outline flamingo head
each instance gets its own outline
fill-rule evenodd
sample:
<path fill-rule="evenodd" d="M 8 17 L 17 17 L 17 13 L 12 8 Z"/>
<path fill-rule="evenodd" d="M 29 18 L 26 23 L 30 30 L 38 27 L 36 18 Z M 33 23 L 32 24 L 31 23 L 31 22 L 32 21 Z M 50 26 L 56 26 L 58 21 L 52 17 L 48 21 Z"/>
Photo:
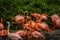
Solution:
<path fill-rule="evenodd" d="M 10 22 L 8 21 L 5 23 L 10 24 Z"/>
<path fill-rule="evenodd" d="M 51 16 L 52 21 L 53 21 L 59 18 L 60 17 L 56 14 L 55 14 Z"/>
<path fill-rule="evenodd" d="M 42 19 L 47 20 L 49 16 L 46 14 L 42 14 L 41 17 L 42 15 Z"/>

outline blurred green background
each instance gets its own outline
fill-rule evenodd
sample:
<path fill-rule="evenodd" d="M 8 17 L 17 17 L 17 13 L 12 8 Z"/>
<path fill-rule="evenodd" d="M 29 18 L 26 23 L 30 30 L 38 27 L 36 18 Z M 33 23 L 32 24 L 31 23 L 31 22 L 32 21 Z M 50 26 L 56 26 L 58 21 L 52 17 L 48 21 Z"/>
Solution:
<path fill-rule="evenodd" d="M 39 14 L 45 13 L 49 15 L 50 16 L 54 14 L 56 14 L 60 15 L 60 0 L 0 0 L 0 17 L 4 18 L 3 19 L 3 24 L 6 26 L 4 27 L 6 30 L 7 26 L 6 21 L 10 21 L 11 25 L 11 29 L 16 29 L 15 28 L 15 24 L 18 24 L 14 21 L 11 21 L 11 18 L 15 16 L 15 15 L 19 13 L 23 15 L 24 15 L 24 11 L 27 10 L 28 10 L 30 17 L 33 12 L 41 13 Z M 53 22 L 52 24 L 50 17 L 47 22 L 47 19 L 46 22 L 48 23 L 49 27 L 52 27 L 53 26 Z M 20 30 L 21 28 L 21 26 L 19 25 Z M 12 28 L 12 27 L 13 27 L 14 28 Z"/>

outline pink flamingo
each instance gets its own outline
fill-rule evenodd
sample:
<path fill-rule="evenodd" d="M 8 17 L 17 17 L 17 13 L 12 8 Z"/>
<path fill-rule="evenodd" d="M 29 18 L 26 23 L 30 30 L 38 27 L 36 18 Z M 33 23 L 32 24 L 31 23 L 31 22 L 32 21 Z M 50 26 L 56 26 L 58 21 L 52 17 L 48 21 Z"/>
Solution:
<path fill-rule="evenodd" d="M 49 16 L 46 14 L 42 14 L 41 17 L 41 21 L 42 19 L 47 20 Z"/>
<path fill-rule="evenodd" d="M 44 38 L 45 40 L 45 36 L 43 36 L 40 32 L 36 31 L 34 31 L 33 33 L 32 31 L 32 36 L 36 38 Z"/>
<path fill-rule="evenodd" d="M 56 29 L 54 28 L 60 28 L 59 25 L 60 27 L 60 17 L 56 14 L 55 14 L 51 16 L 52 21 L 54 24 L 53 28 L 51 29 L 54 30 Z"/>
<path fill-rule="evenodd" d="M 15 17 L 11 18 L 11 20 L 15 20 L 17 23 L 22 25 L 23 29 L 24 28 L 23 24 L 24 25 L 24 17 L 21 15 L 16 15 Z M 22 23 L 22 24 L 21 24 L 21 23 Z"/>

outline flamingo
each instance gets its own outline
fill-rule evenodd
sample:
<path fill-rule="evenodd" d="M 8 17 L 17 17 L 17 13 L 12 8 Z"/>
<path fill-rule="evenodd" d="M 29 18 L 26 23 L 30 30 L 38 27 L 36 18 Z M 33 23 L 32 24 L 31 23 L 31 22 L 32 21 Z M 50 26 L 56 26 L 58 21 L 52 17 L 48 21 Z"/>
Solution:
<path fill-rule="evenodd" d="M 22 25 L 23 29 L 24 28 L 23 24 L 24 25 L 24 16 L 20 15 L 16 15 L 15 17 L 11 18 L 11 20 L 15 20 L 17 23 Z M 22 24 L 21 24 L 21 23 L 22 23 Z"/>
<path fill-rule="evenodd" d="M 2 32 L 2 31 L 4 27 L 3 23 L 2 22 L 2 17 L 0 20 L 0 37 Z"/>
<path fill-rule="evenodd" d="M 2 30 L 1 35 L 2 36 L 6 36 L 8 34 L 7 30 Z"/>
<path fill-rule="evenodd" d="M 43 20 L 41 19 L 47 20 L 49 16 L 46 14 L 41 14 L 41 15 L 37 13 L 33 13 L 32 15 L 35 19 L 36 17 L 36 22 L 41 22 Z"/>
<path fill-rule="evenodd" d="M 37 13 L 33 13 L 32 16 L 35 18 L 41 17 L 41 15 Z"/>
<path fill-rule="evenodd" d="M 41 17 L 41 21 L 42 19 L 47 20 L 49 16 L 46 14 L 42 14 Z"/>
<path fill-rule="evenodd" d="M 6 22 L 8 25 L 8 29 L 7 27 L 8 31 L 8 37 L 12 40 L 16 40 L 20 39 L 23 40 L 22 37 L 21 38 L 18 34 L 14 33 L 11 33 L 9 32 L 10 24 L 8 21 Z"/>
<path fill-rule="evenodd" d="M 36 21 L 35 29 L 38 31 L 46 30 L 49 34 L 51 33 L 52 34 L 53 33 L 50 29 L 47 23 L 45 22 L 41 22 L 42 19 L 45 19 L 44 17 L 46 17 L 46 19 L 47 21 L 47 17 L 45 16 L 44 15 L 40 18 L 37 18 Z M 40 21 L 40 19 L 41 19 L 41 20 Z"/>
<path fill-rule="evenodd" d="M 47 30 L 45 31 L 50 32 L 49 26 L 44 22 L 40 22 L 42 23 L 36 23 L 35 28 L 35 29 L 39 31 L 42 30 Z"/>
<path fill-rule="evenodd" d="M 33 33 L 32 31 L 32 36 L 36 38 L 44 38 L 45 40 L 45 36 L 40 33 L 41 32 L 35 31 Z"/>
<path fill-rule="evenodd" d="M 26 36 L 27 35 L 25 30 L 18 30 L 16 33 L 20 36 Z"/>
<path fill-rule="evenodd" d="M 36 23 L 33 21 L 29 21 L 23 26 L 26 28 L 31 31 L 34 31 L 35 30 L 34 27 Z"/>
<path fill-rule="evenodd" d="M 55 30 L 55 28 L 60 28 L 59 25 L 60 27 L 60 17 L 56 14 L 55 14 L 51 16 L 52 21 L 54 24 L 52 30 Z"/>

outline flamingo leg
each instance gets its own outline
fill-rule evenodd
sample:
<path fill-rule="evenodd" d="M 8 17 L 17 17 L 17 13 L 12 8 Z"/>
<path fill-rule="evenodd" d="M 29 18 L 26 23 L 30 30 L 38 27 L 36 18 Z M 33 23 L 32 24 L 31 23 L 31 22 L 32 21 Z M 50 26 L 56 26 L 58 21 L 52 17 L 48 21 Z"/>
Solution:
<path fill-rule="evenodd" d="M 49 33 L 50 31 L 50 30 L 48 26 L 47 25 L 46 29 Z"/>

